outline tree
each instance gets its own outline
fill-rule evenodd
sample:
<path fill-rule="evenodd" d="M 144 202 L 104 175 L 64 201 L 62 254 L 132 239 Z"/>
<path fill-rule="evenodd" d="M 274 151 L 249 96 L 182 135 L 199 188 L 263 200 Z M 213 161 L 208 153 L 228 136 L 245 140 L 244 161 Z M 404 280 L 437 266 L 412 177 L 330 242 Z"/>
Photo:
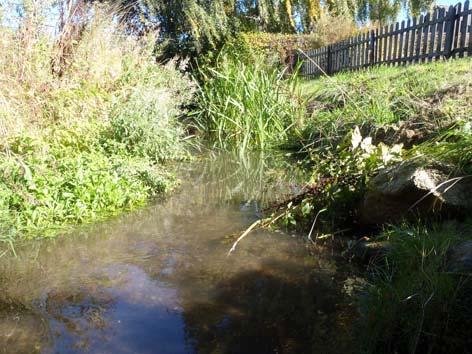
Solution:
<path fill-rule="evenodd" d="M 318 0 L 140 0 L 119 0 L 123 20 L 127 25 L 129 30 L 138 34 L 150 28 L 158 28 L 161 34 L 160 39 L 164 49 L 162 55 L 167 58 L 178 54 L 186 56 L 194 56 L 217 48 L 229 38 L 240 31 L 287 33 L 310 33 L 316 30 L 316 22 L 324 10 L 332 14 L 356 17 L 362 21 L 373 21 L 384 25 L 396 19 L 402 5 L 415 15 L 429 8 L 434 0 L 326 0 L 322 2 Z"/>
<path fill-rule="evenodd" d="M 379 23 L 381 26 L 396 20 L 401 9 L 405 8 L 410 15 L 417 16 L 422 12 L 429 11 L 434 3 L 434 0 L 357 0 L 357 16 L 360 21 L 370 21 Z"/>
<path fill-rule="evenodd" d="M 165 45 L 166 50 L 164 54 L 167 57 L 177 53 L 196 54 L 216 48 L 230 36 L 239 31 L 246 31 L 286 33 L 306 33 L 312 31 L 315 23 L 321 12 L 320 0 L 157 0 L 144 0 L 140 2 L 133 0 L 120 0 L 121 17 L 131 31 L 139 33 L 152 26 L 158 27 L 161 35 L 161 40 Z"/>

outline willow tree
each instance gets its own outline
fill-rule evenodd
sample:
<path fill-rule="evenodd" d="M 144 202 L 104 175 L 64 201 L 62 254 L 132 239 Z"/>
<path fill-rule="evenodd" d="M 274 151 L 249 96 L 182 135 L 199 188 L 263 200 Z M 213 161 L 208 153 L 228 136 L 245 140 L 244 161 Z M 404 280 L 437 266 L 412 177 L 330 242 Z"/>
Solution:
<path fill-rule="evenodd" d="M 435 1 L 433 0 L 357 0 L 357 9 L 356 13 L 359 20 L 364 21 L 370 21 L 375 22 L 381 25 L 396 21 L 397 18 L 402 8 L 405 9 L 408 14 L 412 16 L 417 16 L 421 13 L 430 10 Z"/>
<path fill-rule="evenodd" d="M 310 32 L 321 12 L 321 5 L 319 0 L 240 0 L 236 2 L 236 17 L 240 26 L 247 29 L 248 28 L 254 31 L 277 32 L 281 33 Z"/>
<path fill-rule="evenodd" d="M 196 54 L 216 48 L 230 36 L 240 31 L 256 31 L 285 33 L 308 32 L 312 30 L 321 10 L 320 0 L 178 0 L 145 0 L 138 2 L 131 0 L 121 0 L 123 11 L 123 17 L 134 31 L 138 31 L 152 23 L 159 28 L 162 41 L 166 43 L 166 57 L 177 53 Z"/>

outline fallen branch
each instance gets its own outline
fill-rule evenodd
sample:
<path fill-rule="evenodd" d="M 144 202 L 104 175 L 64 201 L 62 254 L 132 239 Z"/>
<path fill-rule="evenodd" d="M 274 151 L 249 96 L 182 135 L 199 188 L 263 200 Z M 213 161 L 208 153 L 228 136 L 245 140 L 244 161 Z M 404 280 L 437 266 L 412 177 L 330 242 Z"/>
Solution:
<path fill-rule="evenodd" d="M 271 225 L 281 218 L 281 217 L 285 215 L 285 211 L 274 218 L 273 218 L 269 220 L 260 219 L 255 222 L 248 228 L 243 233 L 234 243 L 228 253 L 227 256 L 229 256 L 235 251 L 238 244 L 241 241 L 252 231 L 258 226 L 261 228 L 263 228 L 267 227 Z"/>

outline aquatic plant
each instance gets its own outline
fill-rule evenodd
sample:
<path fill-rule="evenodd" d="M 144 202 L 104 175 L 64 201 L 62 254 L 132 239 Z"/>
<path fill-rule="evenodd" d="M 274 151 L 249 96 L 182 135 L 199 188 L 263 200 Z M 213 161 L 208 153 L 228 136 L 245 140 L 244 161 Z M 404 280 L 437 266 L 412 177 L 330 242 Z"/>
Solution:
<path fill-rule="evenodd" d="M 197 109 L 194 116 L 194 120 L 197 127 L 214 146 L 218 148 L 243 152 L 250 150 L 263 150 L 280 146 L 286 142 L 290 130 L 301 124 L 304 114 L 304 105 L 297 90 L 298 79 L 292 75 L 286 77 L 284 72 L 266 65 L 262 57 L 246 61 L 242 60 L 230 52 L 230 47 L 219 56 L 215 67 L 204 67 L 200 69 L 201 82 L 197 95 Z"/>

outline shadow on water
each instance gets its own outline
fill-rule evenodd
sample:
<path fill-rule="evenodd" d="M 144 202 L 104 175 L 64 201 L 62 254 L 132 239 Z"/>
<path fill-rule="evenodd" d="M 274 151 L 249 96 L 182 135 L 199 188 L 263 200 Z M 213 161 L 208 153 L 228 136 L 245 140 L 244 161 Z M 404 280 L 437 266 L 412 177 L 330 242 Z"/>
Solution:
<path fill-rule="evenodd" d="M 325 275 L 313 274 L 303 276 L 305 268 L 286 263 L 270 264 L 271 270 L 246 271 L 219 283 L 214 290 L 216 294 L 211 303 L 191 303 L 184 313 L 187 338 L 192 347 L 198 353 L 319 353 L 349 353 L 348 307 L 339 296 L 333 297 L 333 281 Z M 286 272 L 288 267 L 297 273 Z"/>
<path fill-rule="evenodd" d="M 299 237 L 280 232 L 258 231 L 245 239 L 231 257 L 225 256 L 237 234 L 256 219 L 264 205 L 288 192 L 295 176 L 286 174 L 286 162 L 273 157 L 269 160 L 251 159 L 242 162 L 226 155 L 182 167 L 182 186 L 176 194 L 145 209 L 107 222 L 86 227 L 67 237 L 26 244 L 18 250 L 18 258 L 0 258 L 0 353 L 258 353 L 349 353 L 351 319 L 353 311 L 343 287 L 351 272 L 332 249 L 312 249 Z"/>

